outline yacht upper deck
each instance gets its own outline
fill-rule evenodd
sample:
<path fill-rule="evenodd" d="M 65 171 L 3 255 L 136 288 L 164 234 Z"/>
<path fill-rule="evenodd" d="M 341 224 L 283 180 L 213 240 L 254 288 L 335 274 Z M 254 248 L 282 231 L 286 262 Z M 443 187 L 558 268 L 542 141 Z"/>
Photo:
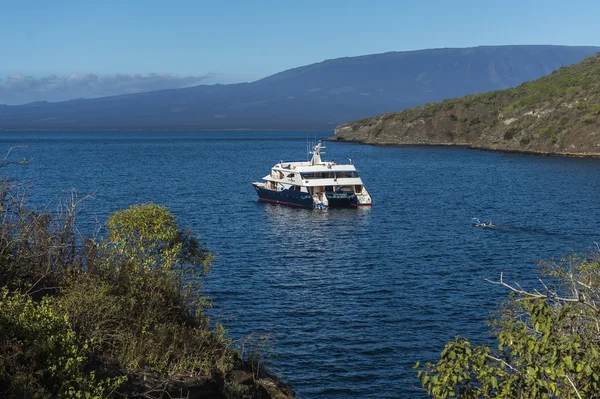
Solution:
<path fill-rule="evenodd" d="M 321 150 L 325 148 L 319 143 L 310 154 L 314 155 L 310 161 L 300 161 L 280 162 L 273 167 L 270 175 L 265 176 L 262 180 L 304 186 L 330 186 L 353 185 L 362 185 L 362 182 L 354 165 L 350 164 L 337 164 L 331 161 L 323 161 L 320 156 L 322 154 Z"/>

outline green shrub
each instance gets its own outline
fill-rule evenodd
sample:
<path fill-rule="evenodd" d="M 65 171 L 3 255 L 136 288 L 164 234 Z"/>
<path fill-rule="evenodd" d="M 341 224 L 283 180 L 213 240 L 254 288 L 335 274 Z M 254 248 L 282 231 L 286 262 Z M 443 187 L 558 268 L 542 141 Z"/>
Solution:
<path fill-rule="evenodd" d="M 531 135 L 527 134 L 523 136 L 522 136 L 519 141 L 521 145 L 528 145 L 533 139 L 533 137 Z"/>
<path fill-rule="evenodd" d="M 68 398 L 102 398 L 109 394 L 124 381 L 124 377 L 96 379 L 94 371 L 86 372 L 84 367 L 88 364 L 89 341 L 82 340 L 71 327 L 68 314 L 55 298 L 47 297 L 37 303 L 28 296 L 16 293 L 11 293 L 3 287 L 0 294 L 0 387 L 0 395 L 13 398 L 58 396 Z"/>
<path fill-rule="evenodd" d="M 422 384 L 432 398 L 446 398 L 456 396 L 463 398 L 596 398 L 600 389 L 600 336 L 597 331 L 600 320 L 600 265 L 597 253 L 588 258 L 576 257 L 565 259 L 558 263 L 551 262 L 542 264 L 542 273 L 558 282 L 559 290 L 546 285 L 541 291 L 527 292 L 516 286 L 510 286 L 501 280 L 497 283 L 510 289 L 512 293 L 508 301 L 501 306 L 496 317 L 490 324 L 492 331 L 498 342 L 497 349 L 484 345 L 474 346 L 465 338 L 458 338 L 446 345 L 437 363 L 428 363 L 417 372 Z"/>
<path fill-rule="evenodd" d="M 469 121 L 469 125 L 471 126 L 474 126 L 482 123 L 481 119 L 477 116 L 473 118 Z"/>
<path fill-rule="evenodd" d="M 454 109 L 455 105 L 455 99 L 446 99 L 441 102 L 441 108 L 446 111 L 450 111 L 450 110 Z"/>
<path fill-rule="evenodd" d="M 521 127 L 516 123 L 515 123 L 507 129 L 503 135 L 504 140 L 510 140 L 516 136 L 521 130 Z"/>
<path fill-rule="evenodd" d="M 588 114 L 593 117 L 596 116 L 600 115 L 600 104 L 598 103 L 594 104 L 589 106 Z"/>
<path fill-rule="evenodd" d="M 57 215 L 31 211 L 22 190 L 14 180 L 0 176 L 0 393 L 0 397 L 72 397 L 85 398 L 106 397 L 125 380 L 123 374 L 142 375 L 157 372 L 163 380 L 194 377 L 223 381 L 234 365 L 241 363 L 240 355 L 230 348 L 231 344 L 222 325 L 211 323 L 205 311 L 211 301 L 201 295 L 203 276 L 210 271 L 213 256 L 188 229 L 180 229 L 175 218 L 166 207 L 151 203 L 136 205 L 110 215 L 103 235 L 79 239 L 75 223 L 78 201 L 64 204 Z"/>
<path fill-rule="evenodd" d="M 209 376 L 215 373 L 225 375 L 231 367 L 235 354 L 229 348 L 224 329 L 218 325 L 213 330 L 203 309 L 210 302 L 198 294 L 201 287 L 198 278 L 210 270 L 213 255 L 188 232 L 179 228 L 174 217 L 166 207 L 150 203 L 115 212 L 109 216 L 107 224 L 108 235 L 104 240 L 89 243 L 87 252 L 88 272 L 76 275 L 70 280 L 63 293 L 63 301 L 78 331 L 84 331 L 96 345 L 93 349 L 96 356 L 106 363 L 112 363 L 129 372 L 137 370 L 157 371 L 167 376 Z M 195 278 L 196 284 L 186 284 L 184 278 Z"/>

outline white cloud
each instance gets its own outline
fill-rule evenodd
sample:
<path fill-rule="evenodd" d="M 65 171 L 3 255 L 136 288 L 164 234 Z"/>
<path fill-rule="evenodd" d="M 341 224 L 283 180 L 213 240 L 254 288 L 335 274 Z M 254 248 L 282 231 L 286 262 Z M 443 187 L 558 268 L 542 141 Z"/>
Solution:
<path fill-rule="evenodd" d="M 91 73 L 87 74 L 76 74 L 68 76 L 51 75 L 39 78 L 20 74 L 16 74 L 0 80 L 0 104 L 22 104 L 37 101 L 63 101 L 78 98 L 90 98 L 176 88 L 187 87 L 197 85 L 210 77 L 210 75 L 176 76 L 164 73 L 98 75 Z"/>

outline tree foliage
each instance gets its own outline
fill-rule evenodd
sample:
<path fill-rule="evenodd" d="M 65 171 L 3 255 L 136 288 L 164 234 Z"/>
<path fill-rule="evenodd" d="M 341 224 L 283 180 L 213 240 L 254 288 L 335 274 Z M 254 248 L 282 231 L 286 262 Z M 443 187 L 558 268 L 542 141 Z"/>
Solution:
<path fill-rule="evenodd" d="M 104 242 L 120 255 L 128 261 L 136 263 L 148 270 L 159 268 L 166 271 L 178 266 L 182 271 L 187 266 L 192 266 L 194 272 L 198 272 L 197 267 L 202 266 L 202 271 L 207 272 L 212 259 L 208 250 L 202 247 L 189 230 L 181 230 L 177 224 L 174 215 L 165 207 L 151 202 L 141 205 L 132 205 L 129 209 L 117 211 L 111 214 L 106 225 L 108 230 L 108 241 Z"/>
<path fill-rule="evenodd" d="M 446 345 L 437 363 L 428 363 L 418 371 L 422 385 L 433 398 L 444 398 L 458 396 L 462 398 L 587 398 L 600 397 L 600 256 L 596 253 L 589 257 L 573 257 L 556 262 L 543 263 L 542 271 L 556 286 L 544 285 L 544 290 L 527 291 L 518 286 L 509 285 L 501 279 L 497 283 L 511 290 L 511 296 L 500 308 L 496 316 L 491 322 L 492 331 L 498 342 L 497 348 L 484 345 L 474 346 L 466 339 L 460 337 Z"/>
<path fill-rule="evenodd" d="M 167 386 L 173 379 L 200 378 L 223 381 L 236 362 L 240 362 L 239 355 L 231 348 L 223 327 L 210 322 L 204 308 L 210 304 L 201 294 L 201 277 L 210 271 L 212 255 L 189 230 L 180 228 L 175 217 L 166 207 L 151 203 L 135 205 L 110 215 L 104 230 L 95 236 L 84 236 L 77 230 L 76 219 L 79 200 L 75 197 L 59 205 L 57 211 L 33 210 L 27 204 L 28 186 L 5 176 L 0 176 L 0 396 L 10 398 L 33 397 L 63 397 L 92 398 L 118 395 L 129 376 L 155 375 L 157 396 L 168 395 Z M 12 163 L 1 161 L 0 169 Z"/>
<path fill-rule="evenodd" d="M 68 314 L 56 298 L 47 296 L 39 302 L 34 302 L 30 296 L 10 292 L 5 288 L 1 288 L 0 296 L 0 397 L 48 397 L 81 398 L 103 398 L 110 394 L 124 381 L 124 377 L 97 379 L 94 372 L 85 372 L 89 354 L 89 341 L 83 341 L 71 327 Z"/>
<path fill-rule="evenodd" d="M 229 344 L 222 327 L 212 328 L 204 311 L 207 300 L 198 294 L 198 287 L 186 283 L 185 276 L 193 272 L 196 276 L 209 271 L 213 256 L 190 233 L 179 228 L 175 218 L 167 208 L 153 203 L 146 203 L 113 213 L 108 217 L 106 238 L 87 243 L 87 271 L 74 277 L 65 287 L 63 301 L 77 327 L 93 339 L 95 356 L 107 363 L 116 363 L 124 371 L 153 370 L 173 377 L 224 374 L 231 368 L 234 353 L 228 348 Z"/>

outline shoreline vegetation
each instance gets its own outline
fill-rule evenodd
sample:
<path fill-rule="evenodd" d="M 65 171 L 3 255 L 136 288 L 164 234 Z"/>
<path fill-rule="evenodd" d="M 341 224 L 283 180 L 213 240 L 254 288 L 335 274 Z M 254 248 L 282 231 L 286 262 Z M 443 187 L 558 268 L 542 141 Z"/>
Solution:
<path fill-rule="evenodd" d="M 600 53 L 569 67 L 564 67 L 540 79 L 526 83 L 514 88 L 450 99 L 398 112 L 388 113 L 347 123 L 336 127 L 334 135 L 330 140 L 382 145 L 460 146 L 474 149 L 528 154 L 594 157 L 600 156 Z"/>
<path fill-rule="evenodd" d="M 251 337 L 241 342 L 232 342 L 223 326 L 209 318 L 210 299 L 202 295 L 203 276 L 210 272 L 213 256 L 190 230 L 181 228 L 168 208 L 152 203 L 145 203 L 112 213 L 103 229 L 91 235 L 82 235 L 78 228 L 78 206 L 83 199 L 72 198 L 60 204 L 56 212 L 30 208 L 27 203 L 29 185 L 9 176 L 7 171 L 28 161 L 8 161 L 8 154 L 0 163 L 0 396 L 8 398 L 38 397 L 90 398 L 125 397 L 166 398 L 239 398 L 286 399 L 295 397 L 295 393 L 266 369 L 265 339 Z"/>
<path fill-rule="evenodd" d="M 498 281 L 487 281 L 501 286 L 510 292 L 508 299 L 501 303 L 488 322 L 491 334 L 498 345 L 472 345 L 467 338 L 459 337 L 445 345 L 438 361 L 415 365 L 421 384 L 431 398 L 438 399 L 453 397 L 470 398 L 532 398 L 597 398 L 600 390 L 600 247 L 596 247 L 589 256 L 576 255 L 540 263 L 542 279 L 540 289 L 525 290 L 517 283 L 507 283 L 501 273 Z"/>

